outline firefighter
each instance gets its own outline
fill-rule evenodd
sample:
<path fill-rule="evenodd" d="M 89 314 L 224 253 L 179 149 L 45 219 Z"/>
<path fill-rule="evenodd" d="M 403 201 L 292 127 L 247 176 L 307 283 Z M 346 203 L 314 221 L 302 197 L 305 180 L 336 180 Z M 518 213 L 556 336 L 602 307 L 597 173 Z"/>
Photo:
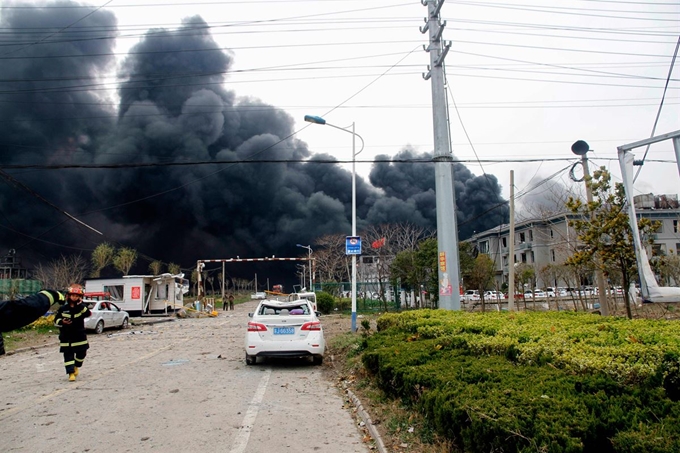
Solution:
<path fill-rule="evenodd" d="M 71 284 L 66 293 L 66 303 L 60 307 L 55 316 L 55 325 L 60 328 L 59 341 L 60 339 L 60 352 L 63 353 L 65 369 L 70 381 L 75 381 L 83 364 L 89 346 L 84 325 L 85 318 L 91 316 L 91 311 L 86 305 L 82 304 L 84 293 L 82 286 L 78 284 Z"/>
<path fill-rule="evenodd" d="M 21 299 L 4 301 L 0 301 L 0 355 L 5 354 L 4 345 L 1 333 L 11 331 L 26 326 L 45 314 L 54 303 L 64 303 L 64 295 L 54 290 L 43 290 L 36 294 Z"/>

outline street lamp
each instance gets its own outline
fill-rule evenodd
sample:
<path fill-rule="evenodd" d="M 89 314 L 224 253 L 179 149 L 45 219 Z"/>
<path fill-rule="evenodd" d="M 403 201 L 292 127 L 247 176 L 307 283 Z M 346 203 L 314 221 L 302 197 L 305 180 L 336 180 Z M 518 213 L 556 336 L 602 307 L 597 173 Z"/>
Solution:
<path fill-rule="evenodd" d="M 309 279 L 310 291 L 314 291 L 313 279 L 312 262 L 311 258 L 312 250 L 311 246 L 310 245 L 306 246 L 300 244 L 296 244 L 297 248 L 298 247 L 304 248 L 308 250 L 308 255 L 309 275 Z"/>
<path fill-rule="evenodd" d="M 581 157 L 581 164 L 583 169 L 584 175 L 583 179 L 585 182 L 587 201 L 590 205 L 593 201 L 592 191 L 590 185 L 590 175 L 587 154 L 590 150 L 589 144 L 582 140 L 577 140 L 571 147 L 571 151 L 575 154 Z M 596 266 L 595 272 L 598 291 L 598 296 L 600 303 L 600 308 L 602 315 L 607 316 L 609 315 L 609 311 L 606 293 L 606 289 L 603 271 L 599 266 Z M 595 214 L 591 213 L 591 222 Z"/>
<path fill-rule="evenodd" d="M 322 117 L 310 115 L 304 115 L 304 121 L 321 125 L 327 125 L 336 129 L 353 134 L 352 145 L 352 236 L 356 237 L 356 173 L 355 166 L 356 156 L 364 150 L 364 140 L 359 134 L 355 133 L 355 122 L 346 128 L 339 127 L 329 123 Z M 352 311 L 351 318 L 351 331 L 356 333 L 356 259 L 356 255 L 352 254 L 352 258 L 351 295 L 352 303 L 351 307 Z M 356 136 L 361 140 L 361 149 L 356 153 Z M 351 126 L 351 130 L 347 129 Z"/>

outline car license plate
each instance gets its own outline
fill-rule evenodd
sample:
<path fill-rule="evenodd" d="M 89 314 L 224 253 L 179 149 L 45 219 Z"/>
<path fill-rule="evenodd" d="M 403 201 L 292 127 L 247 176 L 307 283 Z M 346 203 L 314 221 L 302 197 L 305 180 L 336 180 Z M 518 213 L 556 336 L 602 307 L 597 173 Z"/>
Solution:
<path fill-rule="evenodd" d="M 295 333 L 295 328 L 293 327 L 274 327 L 274 335 L 290 335 Z"/>

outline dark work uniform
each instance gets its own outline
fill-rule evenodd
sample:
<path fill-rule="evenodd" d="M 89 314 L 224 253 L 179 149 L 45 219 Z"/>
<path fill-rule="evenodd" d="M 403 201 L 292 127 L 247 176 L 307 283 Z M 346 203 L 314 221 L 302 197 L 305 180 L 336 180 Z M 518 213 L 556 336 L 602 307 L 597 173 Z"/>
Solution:
<path fill-rule="evenodd" d="M 67 303 L 59 308 L 55 316 L 55 325 L 60 328 L 59 341 L 60 339 L 60 351 L 64 356 L 64 363 L 67 375 L 75 372 L 75 367 L 81 368 L 89 346 L 84 325 L 84 320 L 91 315 L 91 311 L 86 305 L 79 303 L 72 307 Z M 72 324 L 64 324 L 64 319 L 70 319 Z"/>
<path fill-rule="evenodd" d="M 56 302 L 51 295 L 44 291 L 21 299 L 6 301 L 0 301 L 0 332 L 8 332 L 25 326 L 33 322 L 48 311 L 52 303 Z M 0 355 L 5 353 L 2 337 L 0 333 Z"/>

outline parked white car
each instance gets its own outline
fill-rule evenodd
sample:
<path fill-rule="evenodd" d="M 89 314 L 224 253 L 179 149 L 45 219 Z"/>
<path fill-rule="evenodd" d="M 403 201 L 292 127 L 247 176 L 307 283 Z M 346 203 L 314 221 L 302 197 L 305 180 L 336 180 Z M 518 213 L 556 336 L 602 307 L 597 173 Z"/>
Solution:
<path fill-rule="evenodd" d="M 322 327 L 317 314 L 314 310 L 311 301 L 304 299 L 299 299 L 294 301 L 286 301 L 264 300 L 259 303 L 255 312 L 248 314 L 251 319 L 248 323 L 245 341 L 245 360 L 247 365 L 253 365 L 257 363 L 258 358 L 290 358 L 311 357 L 315 365 L 322 365 L 325 348 L 325 341 Z"/>
<path fill-rule="evenodd" d="M 480 301 L 481 299 L 480 295 L 478 290 L 466 290 L 463 296 L 463 299 L 467 302 L 473 302 Z"/>
<path fill-rule="evenodd" d="M 501 292 L 493 290 L 488 290 L 490 291 L 485 291 L 484 296 L 485 301 L 496 301 L 503 300 L 505 299 L 505 295 Z"/>
<path fill-rule="evenodd" d="M 266 299 L 266 293 L 264 292 L 256 292 L 252 294 L 251 294 L 250 298 L 254 300 L 261 300 Z"/>
<path fill-rule="evenodd" d="M 116 327 L 120 329 L 124 329 L 128 327 L 129 323 L 129 315 L 126 311 L 122 310 L 115 304 L 109 301 L 97 301 L 85 299 L 83 302 L 90 308 L 92 315 L 85 319 L 85 329 L 94 330 L 96 334 L 100 334 L 107 328 Z"/>
<path fill-rule="evenodd" d="M 546 298 L 547 296 L 546 292 L 542 290 L 534 290 L 533 293 L 533 297 L 538 299 L 539 298 Z"/>

